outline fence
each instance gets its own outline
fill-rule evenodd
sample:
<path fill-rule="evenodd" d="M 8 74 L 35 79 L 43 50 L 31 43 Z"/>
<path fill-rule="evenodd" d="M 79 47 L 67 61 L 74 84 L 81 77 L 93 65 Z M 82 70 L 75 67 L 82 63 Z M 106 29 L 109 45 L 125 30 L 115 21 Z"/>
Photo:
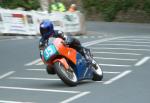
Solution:
<path fill-rule="evenodd" d="M 66 33 L 79 34 L 83 34 L 85 33 L 85 29 L 84 20 L 83 14 L 82 14 L 79 12 L 72 13 L 70 12 L 61 12 L 49 13 L 51 14 L 41 12 L 33 11 L 26 11 L 14 10 L 0 9 L 0 34 L 7 34 L 12 35 L 10 34 L 31 35 L 38 35 L 39 33 L 39 25 L 42 20 L 47 19 L 51 20 L 52 21 L 54 25 L 54 29 L 56 30 L 60 30 Z"/>

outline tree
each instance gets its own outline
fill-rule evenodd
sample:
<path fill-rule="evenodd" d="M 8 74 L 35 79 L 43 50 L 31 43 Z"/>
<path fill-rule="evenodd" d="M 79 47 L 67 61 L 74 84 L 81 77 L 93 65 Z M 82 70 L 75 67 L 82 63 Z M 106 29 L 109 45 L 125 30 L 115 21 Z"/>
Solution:
<path fill-rule="evenodd" d="M 0 5 L 1 7 L 6 8 L 14 9 L 20 7 L 22 7 L 26 10 L 30 10 L 34 9 L 35 10 L 39 8 L 40 7 L 39 0 L 3 0 L 1 4 Z"/>

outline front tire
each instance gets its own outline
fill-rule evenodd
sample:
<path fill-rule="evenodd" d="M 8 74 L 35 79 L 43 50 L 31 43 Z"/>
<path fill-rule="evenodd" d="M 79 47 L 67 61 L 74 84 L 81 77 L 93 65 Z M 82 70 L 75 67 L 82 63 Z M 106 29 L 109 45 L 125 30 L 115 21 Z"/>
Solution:
<path fill-rule="evenodd" d="M 66 69 L 61 62 L 58 62 L 54 63 L 54 65 L 55 71 L 59 77 L 63 82 L 69 86 L 76 86 L 78 83 L 77 77 L 74 71 L 70 66 L 69 69 Z"/>

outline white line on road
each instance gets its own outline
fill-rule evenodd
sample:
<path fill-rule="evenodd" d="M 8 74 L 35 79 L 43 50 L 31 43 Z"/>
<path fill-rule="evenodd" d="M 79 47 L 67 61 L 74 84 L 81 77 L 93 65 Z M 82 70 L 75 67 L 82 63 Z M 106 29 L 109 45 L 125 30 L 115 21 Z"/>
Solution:
<path fill-rule="evenodd" d="M 125 42 L 130 43 L 141 43 L 139 44 L 143 43 L 147 43 L 150 44 L 150 42 L 144 42 L 140 41 L 142 42 L 138 41 L 140 42 L 132 41 L 107 41 L 110 42 L 116 42 L 114 43 L 118 42 L 116 43 L 120 42 L 124 42 L 127 43 Z"/>
<path fill-rule="evenodd" d="M 0 79 L 6 78 L 6 77 L 11 75 L 16 71 L 11 71 L 9 72 L 4 74 L 0 76 Z"/>
<path fill-rule="evenodd" d="M 79 91 L 72 91 L 62 90 L 48 89 L 44 89 L 30 88 L 16 87 L 0 86 L 0 89 L 4 89 L 17 90 L 31 91 L 45 92 L 51 92 L 64 93 L 71 93 L 73 94 L 78 93 L 82 93 Z"/>
<path fill-rule="evenodd" d="M 76 99 L 80 98 L 88 94 L 90 94 L 90 92 L 83 92 L 81 93 L 76 95 L 72 97 L 61 102 L 59 103 L 67 103 L 71 102 Z"/>
<path fill-rule="evenodd" d="M 123 38 L 125 39 L 120 39 L 118 40 L 129 41 L 142 41 L 140 40 L 145 41 L 150 41 L 149 38 Z"/>
<path fill-rule="evenodd" d="M 101 54 L 99 53 L 104 54 L 114 54 L 121 55 L 119 54 L 124 55 L 141 55 L 143 54 L 131 53 L 126 53 L 114 52 L 94 52 L 94 51 L 91 53 L 97 53 Z"/>
<path fill-rule="evenodd" d="M 42 60 L 40 58 L 38 59 L 33 61 L 29 63 L 25 64 L 25 66 L 30 66 L 34 64 L 38 63 Z"/>
<path fill-rule="evenodd" d="M 150 38 L 150 36 L 138 35 L 139 36 L 135 35 L 137 36 L 128 36 L 124 38 L 127 39 L 146 39 Z"/>
<path fill-rule="evenodd" d="M 113 46 L 111 45 L 116 46 L 130 46 L 128 47 L 132 46 L 135 47 L 133 46 L 138 47 L 150 47 L 150 45 L 139 45 L 127 44 L 97 44 L 103 46 L 103 45 L 108 46 Z"/>
<path fill-rule="evenodd" d="M 103 71 L 103 73 L 110 74 L 119 74 L 121 72 L 115 72 Z"/>
<path fill-rule="evenodd" d="M 27 69 L 25 70 L 34 71 L 45 71 L 45 69 Z M 115 72 L 103 71 L 103 73 L 110 74 L 117 74 L 121 72 Z M 12 78 L 12 77 L 10 78 L 11 80 Z M 16 78 L 17 77 L 15 77 L 15 78 Z M 54 79 L 53 78 L 53 80 L 54 80 Z M 57 80 L 57 79 L 56 78 L 56 80 Z M 14 77 L 13 77 L 13 78 L 14 78 Z"/>
<path fill-rule="evenodd" d="M 137 59 L 129 59 L 117 58 L 111 58 L 99 57 L 95 57 L 93 58 L 98 59 L 111 60 L 118 60 L 131 61 L 137 61 Z"/>
<path fill-rule="evenodd" d="M 44 80 L 53 81 L 57 81 L 61 79 L 55 79 L 43 78 L 32 78 L 20 77 L 11 77 L 8 79 L 12 79 L 25 80 Z"/>
<path fill-rule="evenodd" d="M 40 62 L 35 65 L 44 65 L 44 64 L 41 60 Z"/>
<path fill-rule="evenodd" d="M 110 84 L 115 81 L 123 77 L 132 72 L 131 70 L 126 70 L 128 71 L 125 71 L 122 73 L 111 79 L 103 83 L 104 84 Z"/>
<path fill-rule="evenodd" d="M 23 39 L 25 38 L 21 36 L 17 36 L 16 39 Z"/>
<path fill-rule="evenodd" d="M 133 50 L 138 51 L 148 51 L 149 53 L 150 49 L 138 49 L 126 48 L 113 48 L 101 47 L 93 47 L 90 49 L 100 49 L 113 50 L 128 50 L 135 51 Z"/>
<path fill-rule="evenodd" d="M 150 57 L 145 57 L 143 58 L 134 65 L 136 66 L 140 66 L 146 62 L 150 59 Z"/>
<path fill-rule="evenodd" d="M 13 101 L 4 100 L 0 100 L 0 103 L 34 103 L 32 102 L 25 102 Z"/>
<path fill-rule="evenodd" d="M 32 71 L 46 71 L 46 69 L 27 69 L 25 70 Z"/>
<path fill-rule="evenodd" d="M 82 43 L 82 45 L 86 47 L 89 46 L 100 43 L 112 40 L 123 38 L 124 37 L 113 37 L 115 38 L 110 38 L 100 39 L 88 42 Z"/>
<path fill-rule="evenodd" d="M 124 65 L 112 64 L 98 64 L 101 66 L 106 66 L 119 67 L 131 67 L 131 65 Z"/>

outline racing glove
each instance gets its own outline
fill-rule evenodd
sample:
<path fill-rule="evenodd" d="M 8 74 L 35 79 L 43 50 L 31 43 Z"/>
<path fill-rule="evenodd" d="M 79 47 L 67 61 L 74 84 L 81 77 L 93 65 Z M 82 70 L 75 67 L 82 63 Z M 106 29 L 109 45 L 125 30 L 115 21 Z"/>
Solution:
<path fill-rule="evenodd" d="M 70 45 L 72 44 L 73 40 L 70 36 L 67 36 L 65 39 L 65 44 Z"/>
<path fill-rule="evenodd" d="M 40 40 L 39 44 L 39 48 L 40 50 L 44 50 L 44 49 L 46 45 L 46 41 L 41 42 Z"/>

